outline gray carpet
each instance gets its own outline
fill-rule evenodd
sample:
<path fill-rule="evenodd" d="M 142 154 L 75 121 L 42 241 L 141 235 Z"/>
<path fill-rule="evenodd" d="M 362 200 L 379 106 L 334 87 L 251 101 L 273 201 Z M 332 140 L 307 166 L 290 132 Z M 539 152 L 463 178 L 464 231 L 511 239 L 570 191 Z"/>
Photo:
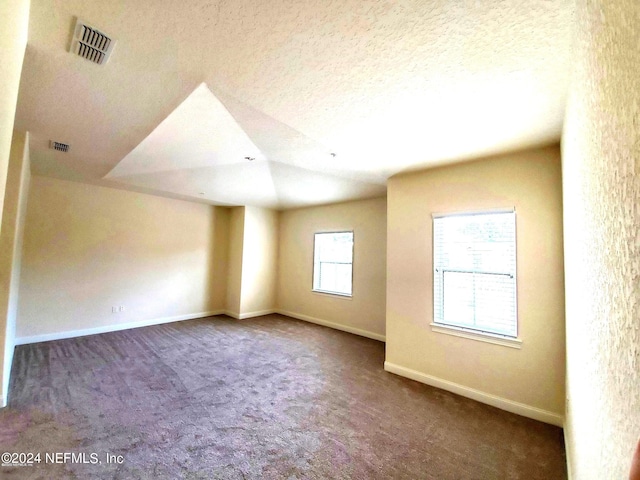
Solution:
<path fill-rule="evenodd" d="M 296 479 L 566 479 L 562 430 L 384 372 L 384 343 L 276 315 L 240 321 L 221 316 L 79 338 L 16 347 L 8 407 L 0 411 L 0 451 L 41 453 L 41 463 L 29 466 L 0 467 L 0 479 L 96 478 L 101 479 Z M 55 453 L 85 454 L 74 459 L 44 456 Z M 123 463 L 107 463 L 106 454 L 123 456 Z"/>

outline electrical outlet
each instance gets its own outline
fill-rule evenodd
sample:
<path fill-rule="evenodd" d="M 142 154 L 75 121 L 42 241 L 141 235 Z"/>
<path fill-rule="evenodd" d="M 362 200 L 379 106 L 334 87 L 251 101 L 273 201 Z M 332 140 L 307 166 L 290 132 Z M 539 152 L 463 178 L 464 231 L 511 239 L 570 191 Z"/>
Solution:
<path fill-rule="evenodd" d="M 125 306 L 119 306 L 119 311 L 121 312 L 125 311 Z"/>
<path fill-rule="evenodd" d="M 116 306 L 112 306 L 112 313 L 117 313 L 118 310 Z"/>

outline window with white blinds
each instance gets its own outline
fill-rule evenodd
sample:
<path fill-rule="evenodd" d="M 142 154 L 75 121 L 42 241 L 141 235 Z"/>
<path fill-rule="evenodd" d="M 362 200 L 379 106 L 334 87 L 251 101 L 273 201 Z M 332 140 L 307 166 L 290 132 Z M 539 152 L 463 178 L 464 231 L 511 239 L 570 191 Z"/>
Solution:
<path fill-rule="evenodd" d="M 348 296 L 352 295 L 353 249 L 353 232 L 316 233 L 314 239 L 313 291 Z"/>
<path fill-rule="evenodd" d="M 517 338 L 516 245 L 516 219 L 514 210 L 502 210 L 459 214 L 433 215 L 434 295 L 434 323 L 484 333 Z"/>

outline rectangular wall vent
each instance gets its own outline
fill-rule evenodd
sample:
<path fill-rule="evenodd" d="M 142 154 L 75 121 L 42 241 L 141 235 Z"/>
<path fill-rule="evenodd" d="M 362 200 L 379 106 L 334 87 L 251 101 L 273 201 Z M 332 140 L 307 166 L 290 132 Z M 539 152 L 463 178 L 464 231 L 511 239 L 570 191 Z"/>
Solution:
<path fill-rule="evenodd" d="M 115 46 L 116 41 L 109 36 L 88 24 L 80 19 L 76 19 L 76 23 L 70 51 L 88 60 L 100 65 L 106 64 Z"/>
<path fill-rule="evenodd" d="M 59 143 L 61 142 L 50 141 L 50 148 L 62 152 L 68 152 L 70 148 L 69 144 Z"/>

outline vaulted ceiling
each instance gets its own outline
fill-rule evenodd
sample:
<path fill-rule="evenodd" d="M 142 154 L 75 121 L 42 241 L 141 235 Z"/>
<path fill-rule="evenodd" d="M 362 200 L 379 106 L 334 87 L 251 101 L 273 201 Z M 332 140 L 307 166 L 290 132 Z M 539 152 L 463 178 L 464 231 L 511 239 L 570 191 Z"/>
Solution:
<path fill-rule="evenodd" d="M 566 0 L 431 0 L 411 1 L 161 0 L 32 0 L 29 32 L 15 126 L 31 132 L 32 171 L 37 174 L 223 205 L 250 205 L 286 208 L 384 195 L 386 179 L 395 173 L 557 142 L 561 134 L 570 66 L 573 2 Z M 99 66 L 69 52 L 76 17 L 118 40 L 107 64 Z M 72 145 L 69 153 L 49 149 L 50 139 Z"/>

